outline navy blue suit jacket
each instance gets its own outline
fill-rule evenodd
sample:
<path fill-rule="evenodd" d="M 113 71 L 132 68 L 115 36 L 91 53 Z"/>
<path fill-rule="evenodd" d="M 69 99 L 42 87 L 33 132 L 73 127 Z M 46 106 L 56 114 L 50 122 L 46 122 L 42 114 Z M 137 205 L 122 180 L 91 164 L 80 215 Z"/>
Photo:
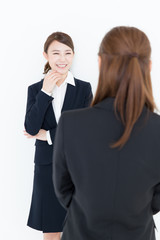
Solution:
<path fill-rule="evenodd" d="M 35 158 L 34 160 L 36 164 L 48 164 L 52 162 L 53 151 L 54 147 L 54 141 L 57 125 L 52 104 L 53 97 L 49 96 L 43 92 L 41 90 L 43 82 L 43 78 L 42 80 L 28 87 L 28 96 L 26 113 L 25 120 L 25 128 L 27 132 L 32 135 L 36 135 L 40 129 L 50 130 L 51 139 L 53 144 L 49 145 L 47 141 L 36 140 L 35 144 L 36 148 L 35 154 Z M 92 98 L 92 94 L 91 87 L 90 83 L 79 80 L 74 77 L 75 82 L 75 86 L 67 84 L 67 88 L 63 106 L 62 108 L 62 112 L 68 110 L 88 107 L 90 105 Z"/>

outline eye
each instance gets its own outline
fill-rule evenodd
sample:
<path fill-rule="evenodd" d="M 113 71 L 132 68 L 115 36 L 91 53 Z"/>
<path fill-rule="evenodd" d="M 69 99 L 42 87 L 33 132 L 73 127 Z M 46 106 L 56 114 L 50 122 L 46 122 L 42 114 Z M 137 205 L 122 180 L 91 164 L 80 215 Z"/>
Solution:
<path fill-rule="evenodd" d="M 58 55 L 60 53 L 53 53 L 53 55 Z"/>
<path fill-rule="evenodd" d="M 65 54 L 70 55 L 72 54 L 69 52 Z"/>

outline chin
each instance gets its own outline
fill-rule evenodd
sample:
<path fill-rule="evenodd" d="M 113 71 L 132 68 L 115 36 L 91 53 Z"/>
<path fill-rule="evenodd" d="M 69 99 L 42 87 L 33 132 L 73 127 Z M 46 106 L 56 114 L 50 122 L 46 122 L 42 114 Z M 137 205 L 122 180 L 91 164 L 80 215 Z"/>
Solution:
<path fill-rule="evenodd" d="M 57 69 L 56 71 L 61 74 L 63 74 L 63 75 L 68 73 L 68 70 L 63 70 Z"/>

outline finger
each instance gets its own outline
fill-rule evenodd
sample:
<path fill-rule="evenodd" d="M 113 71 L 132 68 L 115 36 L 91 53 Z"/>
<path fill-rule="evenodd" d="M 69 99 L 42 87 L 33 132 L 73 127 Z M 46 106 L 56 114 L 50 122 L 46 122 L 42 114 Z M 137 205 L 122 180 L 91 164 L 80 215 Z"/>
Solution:
<path fill-rule="evenodd" d="M 27 133 L 24 129 L 23 133 L 26 134 L 30 134 L 28 133 Z"/>
<path fill-rule="evenodd" d="M 32 138 L 35 137 L 27 133 L 24 133 L 24 134 L 28 139 L 28 137 Z"/>
<path fill-rule="evenodd" d="M 52 82 L 54 84 L 55 84 L 62 79 L 60 78 L 56 77 L 58 78 L 53 79 Z"/>
<path fill-rule="evenodd" d="M 25 137 L 26 136 L 30 135 L 28 133 L 24 133 Z"/>
<path fill-rule="evenodd" d="M 49 76 L 46 76 L 48 77 L 44 79 L 47 81 L 51 81 L 58 77 L 60 81 L 62 77 L 61 74 L 57 73 L 55 73 Z"/>
<path fill-rule="evenodd" d="M 26 134 L 24 135 L 28 138 L 34 137 L 33 136 Z"/>
<path fill-rule="evenodd" d="M 27 136 L 28 139 L 31 139 L 36 138 L 34 136 L 30 135 Z"/>
<path fill-rule="evenodd" d="M 47 79 L 49 80 L 49 81 L 53 83 L 59 81 L 57 80 L 61 80 L 61 77 L 56 75 L 53 76 Z"/>
<path fill-rule="evenodd" d="M 54 70 L 50 69 L 47 73 L 46 75 L 48 75 L 54 72 L 56 72 L 56 70 Z"/>
<path fill-rule="evenodd" d="M 54 74 L 55 73 L 57 72 L 53 70 L 46 74 L 47 78 L 48 77 Z"/>
<path fill-rule="evenodd" d="M 58 78 L 59 80 L 63 78 L 62 77 L 58 75 L 56 75 L 52 77 L 52 80 L 54 80 Z"/>
<path fill-rule="evenodd" d="M 54 80 L 56 78 L 60 78 L 61 80 L 61 76 L 58 74 L 54 74 L 47 79 L 49 80 Z"/>

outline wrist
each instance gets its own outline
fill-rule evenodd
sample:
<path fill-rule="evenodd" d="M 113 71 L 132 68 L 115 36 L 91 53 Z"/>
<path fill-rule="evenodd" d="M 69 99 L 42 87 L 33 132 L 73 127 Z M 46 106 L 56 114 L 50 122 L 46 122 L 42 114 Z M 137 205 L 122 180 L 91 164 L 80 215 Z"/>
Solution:
<path fill-rule="evenodd" d="M 47 91 L 42 87 L 41 91 L 45 93 L 50 96 L 52 95 L 52 92 Z"/>

